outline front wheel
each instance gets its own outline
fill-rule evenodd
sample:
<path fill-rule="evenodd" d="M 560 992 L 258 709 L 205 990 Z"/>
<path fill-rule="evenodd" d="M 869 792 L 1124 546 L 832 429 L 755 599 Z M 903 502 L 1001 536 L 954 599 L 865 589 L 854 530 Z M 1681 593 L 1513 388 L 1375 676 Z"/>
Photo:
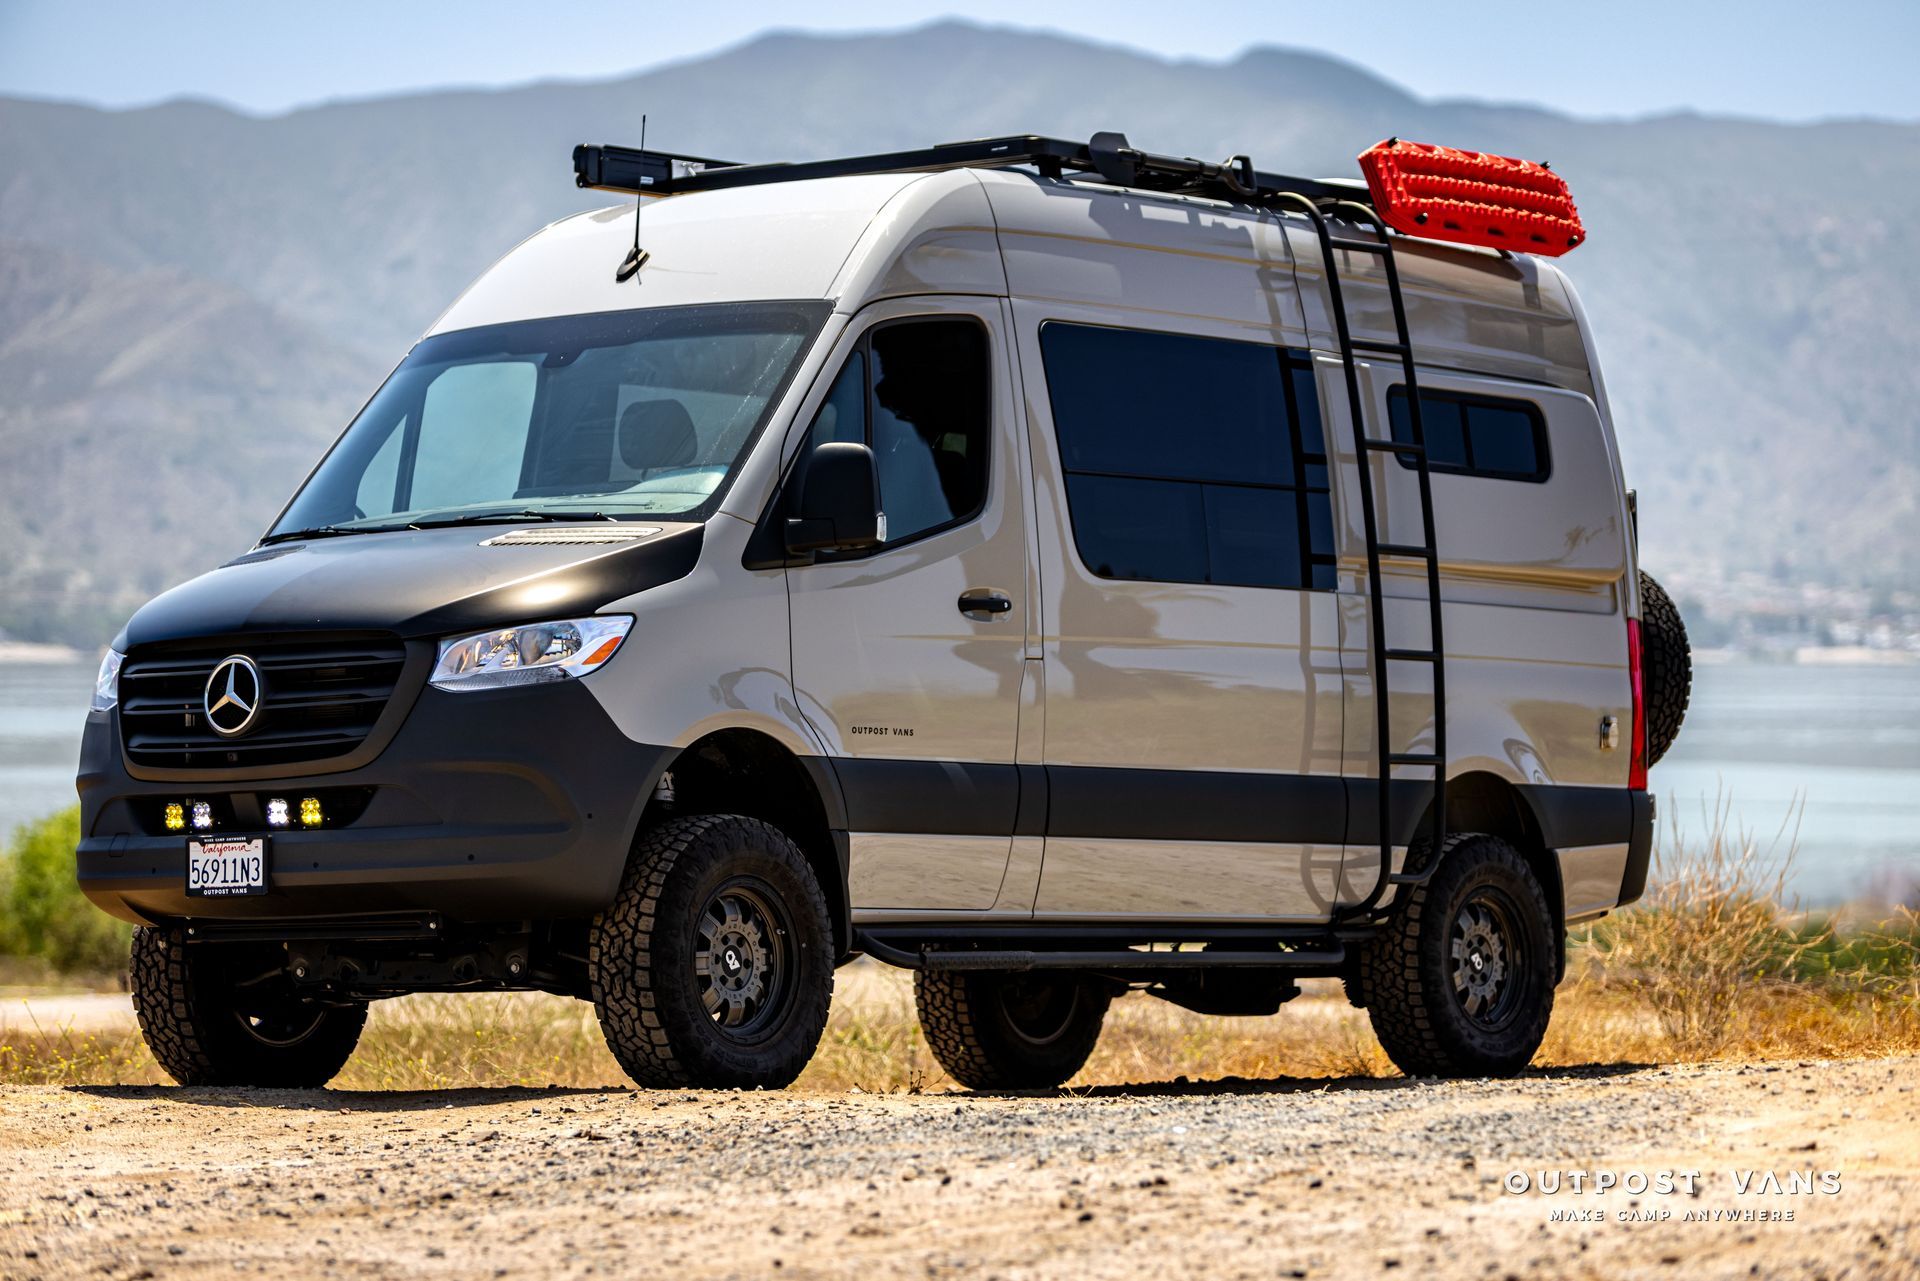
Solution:
<path fill-rule="evenodd" d="M 324 1085 L 339 1072 L 355 1048 L 368 1014 L 364 1004 L 330 1005 L 301 999 L 288 986 L 283 951 L 244 944 L 186 944 L 183 931 L 144 927 L 134 930 L 129 969 L 133 1001 L 143 1035 L 158 1064 L 180 1085 L 312 1088 Z"/>
<path fill-rule="evenodd" d="M 1360 954 L 1359 977 L 1375 1033 L 1392 1061 L 1408 1076 L 1510 1075 L 1527 1065 L 1541 1043 L 1551 1015 L 1558 972 L 1558 940 L 1554 918 L 1539 883 L 1519 853 L 1505 841 L 1486 834 L 1464 833 L 1449 837 L 1432 880 L 1411 890 L 1381 934 L 1366 942 Z"/>
<path fill-rule="evenodd" d="M 609 1047 L 625 1071 L 642 1086 L 781 1087 L 791 1083 L 807 1065 L 823 1031 L 832 990 L 834 957 L 825 898 L 804 855 L 784 833 L 762 821 L 729 814 L 672 819 L 639 837 L 616 900 L 592 925 L 588 964 L 591 993 Z"/>
<path fill-rule="evenodd" d="M 1097 1042 L 1111 998 L 1109 992 L 1095 980 L 1074 975 L 921 972 L 915 974 L 915 1000 L 921 1026 L 934 1056 L 955 1080 L 973 1089 L 1046 1089 L 1062 1085 L 1082 1068 Z"/>

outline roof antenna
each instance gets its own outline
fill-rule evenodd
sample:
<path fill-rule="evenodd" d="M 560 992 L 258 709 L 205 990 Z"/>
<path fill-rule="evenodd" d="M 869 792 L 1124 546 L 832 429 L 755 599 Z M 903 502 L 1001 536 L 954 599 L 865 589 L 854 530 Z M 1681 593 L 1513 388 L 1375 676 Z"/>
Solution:
<path fill-rule="evenodd" d="M 640 242 L 641 216 L 646 198 L 643 178 L 636 185 L 636 210 L 633 245 L 616 272 L 616 283 L 623 283 L 635 277 L 650 257 L 650 253 L 642 248 Z M 640 150 L 645 153 L 645 143 L 647 116 L 643 112 L 640 136 Z"/>

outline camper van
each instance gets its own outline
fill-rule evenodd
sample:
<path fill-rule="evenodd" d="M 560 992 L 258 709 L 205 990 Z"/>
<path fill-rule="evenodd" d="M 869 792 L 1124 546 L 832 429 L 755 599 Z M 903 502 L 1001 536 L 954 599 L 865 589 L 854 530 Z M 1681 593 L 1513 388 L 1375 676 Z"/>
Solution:
<path fill-rule="evenodd" d="M 861 958 L 910 970 L 928 1044 L 955 1080 L 976 1089 L 1057 1087 L 1082 1068 L 1113 999 L 1133 990 L 1211 1015 L 1274 1016 L 1306 979 L 1339 980 L 1408 1075 L 1505 1075 L 1526 1066 L 1548 1026 L 1568 928 L 1635 900 L 1646 881 L 1653 817 L 1646 772 L 1672 742 L 1687 704 L 1687 639 L 1671 601 L 1637 567 L 1636 526 L 1593 337 L 1570 281 L 1549 261 L 1585 237 L 1563 182 L 1540 165 L 1392 140 L 1362 156 L 1365 182 L 1303 179 L 1145 151 L 1107 133 L 1081 144 L 1025 135 L 828 162 L 754 166 L 620 147 L 578 147 L 574 180 L 615 202 L 543 228 L 482 273 L 405 356 L 251 550 L 141 607 L 106 653 L 83 739 L 78 880 L 94 903 L 135 925 L 130 982 L 156 1060 L 182 1084 L 319 1086 L 349 1060 L 372 1001 L 413 992 L 537 990 L 591 1001 L 617 1060 L 643 1086 L 781 1087 L 803 1071 L 824 1029 L 837 967 Z"/>

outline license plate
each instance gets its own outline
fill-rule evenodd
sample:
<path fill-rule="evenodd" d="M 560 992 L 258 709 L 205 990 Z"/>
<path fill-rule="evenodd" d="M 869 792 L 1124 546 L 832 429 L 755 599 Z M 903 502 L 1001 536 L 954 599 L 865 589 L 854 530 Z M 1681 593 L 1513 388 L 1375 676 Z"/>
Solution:
<path fill-rule="evenodd" d="M 187 841 L 186 893 L 190 896 L 220 897 L 264 894 L 268 892 L 267 877 L 268 840 L 265 836 L 193 839 Z"/>

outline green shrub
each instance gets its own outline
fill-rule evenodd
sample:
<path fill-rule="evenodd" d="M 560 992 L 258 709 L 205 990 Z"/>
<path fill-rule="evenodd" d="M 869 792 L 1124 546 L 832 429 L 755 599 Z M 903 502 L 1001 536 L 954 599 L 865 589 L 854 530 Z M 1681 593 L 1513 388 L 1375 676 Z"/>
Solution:
<path fill-rule="evenodd" d="M 77 806 L 15 829 L 0 862 L 0 952 L 41 959 L 60 972 L 106 972 L 125 968 L 131 928 L 97 909 L 84 898 L 76 884 L 74 854 L 79 838 L 79 811 Z"/>

